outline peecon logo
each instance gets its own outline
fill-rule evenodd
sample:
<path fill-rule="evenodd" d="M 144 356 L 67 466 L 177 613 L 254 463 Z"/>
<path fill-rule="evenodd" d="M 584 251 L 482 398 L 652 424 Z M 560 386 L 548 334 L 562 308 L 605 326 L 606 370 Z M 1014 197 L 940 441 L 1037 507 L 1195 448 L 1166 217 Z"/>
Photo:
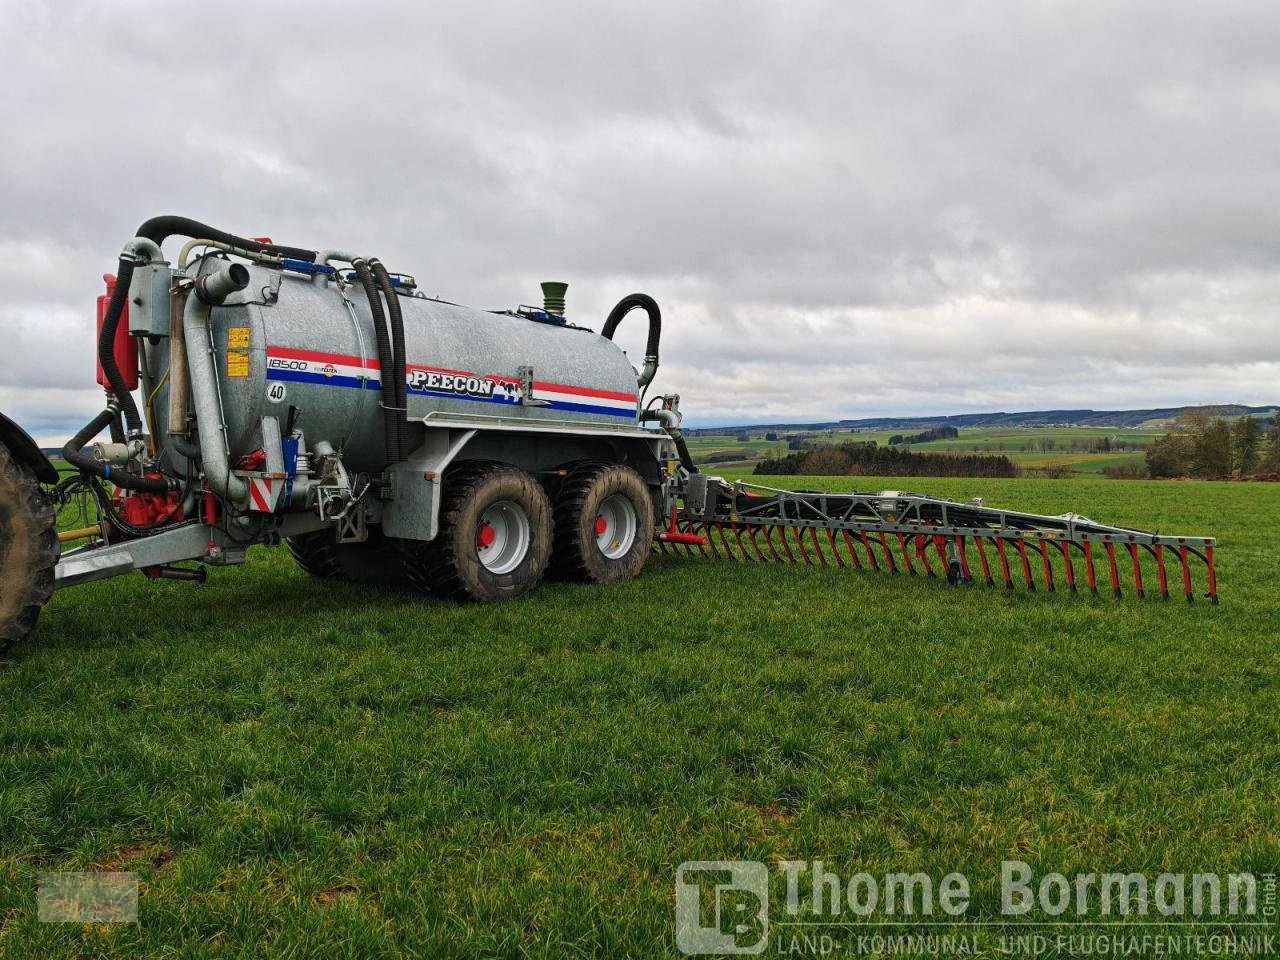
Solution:
<path fill-rule="evenodd" d="M 679 950 L 689 955 L 749 955 L 763 952 L 768 942 L 768 868 L 764 863 L 752 861 L 687 861 L 678 866 L 675 883 L 676 941 Z"/>

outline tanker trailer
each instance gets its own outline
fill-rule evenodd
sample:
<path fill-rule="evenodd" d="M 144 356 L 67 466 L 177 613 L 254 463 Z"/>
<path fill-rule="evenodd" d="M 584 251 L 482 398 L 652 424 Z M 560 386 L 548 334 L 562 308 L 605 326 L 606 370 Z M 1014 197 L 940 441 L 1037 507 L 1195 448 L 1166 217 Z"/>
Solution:
<path fill-rule="evenodd" d="M 285 545 L 302 569 L 317 577 L 401 582 L 435 596 L 478 602 L 520 596 L 547 575 L 599 583 L 639 576 L 654 546 L 668 552 L 760 562 L 804 562 L 933 575 L 930 550 L 950 583 L 1014 584 L 1011 567 L 1034 589 L 1033 566 L 1043 568 L 1043 584 L 1076 586 L 1075 562 L 1096 594 L 1095 558 L 1104 558 L 1112 593 L 1121 594 L 1117 554 L 1128 557 L 1137 595 L 1144 595 L 1143 562 L 1167 599 L 1166 555 L 1181 568 L 1185 596 L 1192 599 L 1191 560 L 1205 563 L 1210 600 L 1217 600 L 1212 538 L 1177 537 L 1097 524 L 1073 513 L 1050 518 L 894 491 L 835 495 L 778 490 L 702 475 L 688 455 L 677 394 L 647 394 L 659 367 L 660 309 L 644 293 L 623 297 L 597 331 L 567 321 L 564 284 L 544 284 L 544 304 L 485 311 L 425 296 L 411 275 L 389 270 L 372 254 L 293 247 L 231 234 L 186 218 L 166 216 L 147 220 L 125 246 L 98 306 L 98 379 L 106 393 L 105 408 L 67 443 L 57 468 L 18 425 L 0 416 L 0 649 L 27 635 L 52 591 L 139 570 L 151 579 L 205 580 L 207 568 L 242 563 L 251 544 Z M 648 316 L 648 340 L 639 370 L 612 340 L 621 322 L 636 309 Z"/>

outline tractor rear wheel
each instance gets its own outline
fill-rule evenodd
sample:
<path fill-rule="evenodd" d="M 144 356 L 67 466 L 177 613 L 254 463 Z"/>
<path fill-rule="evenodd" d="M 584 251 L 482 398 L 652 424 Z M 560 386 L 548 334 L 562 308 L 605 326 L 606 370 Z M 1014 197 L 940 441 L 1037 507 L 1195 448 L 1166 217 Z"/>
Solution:
<path fill-rule="evenodd" d="M 320 579 L 340 579 L 362 584 L 389 583 L 404 579 L 404 571 L 397 545 L 383 535 L 381 527 L 370 527 L 368 539 L 360 543 L 338 543 L 333 529 L 322 529 L 286 539 L 286 545 L 293 558 L 304 571 Z"/>
<path fill-rule="evenodd" d="M 432 542 L 401 541 L 407 579 L 421 590 L 443 598 L 484 602 L 519 596 L 531 590 L 541 579 L 548 565 L 552 540 L 551 505 L 538 481 L 524 471 L 506 464 L 476 461 L 459 463 L 445 473 L 438 534 Z"/>
<path fill-rule="evenodd" d="M 16 461 L 4 445 L 0 443 L 0 653 L 30 633 L 41 609 L 53 593 L 55 568 L 60 554 L 60 547 L 56 530 L 56 511 L 43 494 L 35 477 L 28 468 Z"/>
<path fill-rule="evenodd" d="M 555 501 L 555 541 L 553 551 L 554 571 L 563 578 L 598 583 L 633 578 L 640 574 L 651 552 L 654 523 L 654 509 L 647 485 L 636 471 L 625 465 L 590 463 L 571 470 L 560 484 Z"/>

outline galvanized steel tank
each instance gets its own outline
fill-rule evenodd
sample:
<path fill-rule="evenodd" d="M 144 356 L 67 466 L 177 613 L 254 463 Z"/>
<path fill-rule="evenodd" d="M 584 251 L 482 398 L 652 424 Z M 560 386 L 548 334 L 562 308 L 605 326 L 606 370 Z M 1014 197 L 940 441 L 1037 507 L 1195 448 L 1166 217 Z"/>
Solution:
<path fill-rule="evenodd" d="M 283 425 L 291 406 L 298 409 L 297 425 L 311 443 L 326 439 L 339 450 L 350 469 L 373 472 L 385 465 L 376 338 L 367 299 L 361 287 L 253 265 L 249 287 L 212 310 L 211 331 L 231 461 L 255 449 L 261 417 L 277 416 Z M 505 314 L 499 314 L 410 295 L 400 295 L 406 341 L 408 418 L 472 419 L 478 427 L 498 416 L 508 422 L 557 422 L 633 428 L 637 422 L 637 376 L 629 360 L 615 344 L 592 331 Z M 521 368 L 532 368 L 532 399 L 521 395 Z M 207 270 L 225 261 L 208 261 Z"/>

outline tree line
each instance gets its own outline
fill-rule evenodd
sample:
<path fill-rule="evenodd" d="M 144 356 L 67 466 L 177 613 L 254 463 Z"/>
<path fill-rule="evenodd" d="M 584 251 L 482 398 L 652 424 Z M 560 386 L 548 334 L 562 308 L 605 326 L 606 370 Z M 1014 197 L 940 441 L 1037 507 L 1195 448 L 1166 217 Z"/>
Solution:
<path fill-rule="evenodd" d="M 1206 479 L 1273 477 L 1280 473 L 1280 413 L 1268 424 L 1253 416 L 1242 416 L 1233 421 L 1209 416 L 1202 411 L 1186 411 L 1174 421 L 1165 435 L 1148 449 L 1146 456 L 1147 473 L 1153 478 L 1172 477 L 1190 477 Z"/>
<path fill-rule="evenodd" d="M 782 457 L 762 461 L 754 467 L 754 475 L 814 475 L 837 476 L 853 475 L 943 477 L 1016 477 L 1019 469 L 1007 456 L 915 453 L 904 448 L 878 447 L 861 443 L 843 443 L 792 453 Z"/>
<path fill-rule="evenodd" d="M 945 426 L 926 430 L 920 433 L 909 435 L 896 434 L 890 437 L 887 442 L 891 446 L 906 444 L 925 443 L 937 440 L 958 438 L 959 432 L 958 428 Z"/>

